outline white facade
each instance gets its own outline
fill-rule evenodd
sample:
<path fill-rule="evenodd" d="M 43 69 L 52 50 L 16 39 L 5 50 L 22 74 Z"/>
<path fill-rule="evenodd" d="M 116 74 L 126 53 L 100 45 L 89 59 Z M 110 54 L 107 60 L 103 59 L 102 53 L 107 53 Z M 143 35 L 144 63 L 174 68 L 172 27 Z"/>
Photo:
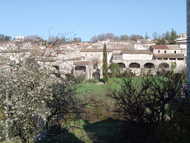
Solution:
<path fill-rule="evenodd" d="M 185 33 L 181 33 L 183 34 L 180 34 L 176 40 L 177 43 L 187 43 L 187 34 Z"/>
<path fill-rule="evenodd" d="M 143 54 L 123 54 L 123 60 L 152 60 L 153 59 L 153 55 Z"/>
<path fill-rule="evenodd" d="M 185 54 L 185 48 L 184 50 L 185 44 L 184 46 L 176 45 L 156 45 L 158 46 L 153 46 L 153 54 Z"/>
<path fill-rule="evenodd" d="M 134 45 L 134 48 L 137 50 L 145 50 L 149 49 L 150 46 L 141 44 L 139 43 L 138 43 Z"/>
<path fill-rule="evenodd" d="M 153 54 L 184 54 L 184 49 L 154 49 L 153 52 Z"/>
<path fill-rule="evenodd" d="M 137 50 L 147 50 L 151 48 L 149 47 L 156 45 L 153 43 L 137 43 L 135 44 L 134 45 L 134 49 Z"/>
<path fill-rule="evenodd" d="M 79 52 L 81 53 L 81 56 L 85 57 L 85 60 L 97 60 L 98 62 L 98 63 L 102 64 L 103 58 L 103 50 L 95 51 L 96 52 L 90 51 L 87 50 L 87 51 L 82 52 L 84 51 Z M 108 64 L 110 64 L 110 61 L 112 57 L 112 52 L 107 52 L 107 58 L 108 62 L 107 60 Z"/>

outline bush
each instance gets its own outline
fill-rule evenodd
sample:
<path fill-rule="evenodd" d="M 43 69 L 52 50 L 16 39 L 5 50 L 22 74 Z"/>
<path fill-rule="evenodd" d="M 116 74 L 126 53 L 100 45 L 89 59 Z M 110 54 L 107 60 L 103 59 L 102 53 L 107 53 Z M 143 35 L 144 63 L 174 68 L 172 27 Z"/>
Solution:
<path fill-rule="evenodd" d="M 190 101 L 189 97 L 188 97 L 181 100 L 174 103 L 173 103 L 172 107 L 173 111 L 174 112 L 172 117 L 170 121 L 163 123 L 159 131 L 161 140 L 161 143 L 188 143 L 190 139 L 190 105 Z"/>
<path fill-rule="evenodd" d="M 124 80 L 124 84 L 121 91 L 112 95 L 117 102 L 118 110 L 121 116 L 121 119 L 125 119 L 126 123 L 123 129 L 123 134 L 125 134 L 129 141 L 134 143 L 139 142 L 150 143 L 155 142 L 155 143 L 160 141 L 160 129 L 165 127 L 162 125 L 170 123 L 168 121 L 173 121 L 174 111 L 173 104 L 181 96 L 181 92 L 183 80 L 183 76 L 179 74 L 169 74 L 165 77 L 151 77 L 137 78 L 132 78 Z M 139 138 L 135 138 L 135 136 L 139 136 Z"/>
<path fill-rule="evenodd" d="M 111 77 L 116 77 L 120 76 L 121 72 L 121 68 L 120 68 L 119 64 L 113 64 L 115 63 L 111 64 L 109 68 L 110 68 L 111 72 L 110 78 Z"/>

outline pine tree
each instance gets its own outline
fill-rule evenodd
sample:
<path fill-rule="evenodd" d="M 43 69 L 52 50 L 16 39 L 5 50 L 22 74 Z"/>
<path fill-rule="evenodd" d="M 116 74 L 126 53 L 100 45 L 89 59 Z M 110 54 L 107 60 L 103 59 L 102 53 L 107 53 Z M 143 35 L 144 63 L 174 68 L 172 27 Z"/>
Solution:
<path fill-rule="evenodd" d="M 146 39 L 149 39 L 148 33 L 146 31 L 144 38 L 144 39 L 148 40 Z"/>
<path fill-rule="evenodd" d="M 104 44 L 103 53 L 103 77 L 106 81 L 108 78 L 108 69 L 107 56 L 107 48 L 106 44 Z"/>
<path fill-rule="evenodd" d="M 172 44 L 176 44 L 176 41 L 175 41 L 177 38 L 177 32 L 173 29 L 172 29 L 170 34 L 170 38 L 169 43 Z"/>

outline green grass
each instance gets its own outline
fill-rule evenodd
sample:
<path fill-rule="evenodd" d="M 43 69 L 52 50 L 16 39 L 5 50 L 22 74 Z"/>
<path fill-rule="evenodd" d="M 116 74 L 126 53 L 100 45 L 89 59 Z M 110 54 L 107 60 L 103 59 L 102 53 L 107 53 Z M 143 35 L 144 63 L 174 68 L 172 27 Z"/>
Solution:
<path fill-rule="evenodd" d="M 0 142 L 1 143 L 22 143 L 18 140 L 14 140 L 16 141 L 6 141 Z"/>
<path fill-rule="evenodd" d="M 64 126 L 67 130 L 68 128 L 68 131 L 74 135 L 80 140 L 85 143 L 93 143 L 92 141 L 85 130 L 85 127 L 88 123 L 86 121 L 82 120 L 73 120 L 71 121 L 66 121 L 64 124 Z"/>
<path fill-rule="evenodd" d="M 86 83 L 82 83 L 75 86 L 75 92 L 74 90 L 76 98 L 80 100 L 83 104 L 84 103 L 88 104 L 89 107 L 93 101 L 100 102 L 105 101 L 105 103 L 108 102 L 112 102 L 112 98 L 108 96 L 107 96 L 109 92 L 109 90 L 106 85 L 102 84 L 101 85 L 98 83 L 92 83 L 84 82 Z"/>
<path fill-rule="evenodd" d="M 89 109 L 87 113 L 96 118 L 95 121 L 89 120 L 90 121 L 78 120 L 70 120 L 66 121 L 63 123 L 63 127 L 67 129 L 72 136 L 68 136 L 70 137 L 78 139 L 83 142 L 86 143 L 122 143 L 122 139 L 120 137 L 119 132 L 118 130 L 122 122 L 122 121 L 117 120 L 109 119 L 111 117 L 106 109 L 114 108 L 115 100 L 109 96 L 113 93 L 121 91 L 125 82 L 131 79 L 131 83 L 133 87 L 139 91 L 142 86 L 143 81 L 144 82 L 145 78 L 150 80 L 151 84 L 155 84 L 160 85 L 158 86 L 162 88 L 165 86 L 163 81 L 167 80 L 167 78 L 159 76 L 150 77 L 152 76 L 148 77 L 143 77 L 121 78 L 112 78 L 108 79 L 107 83 L 105 84 L 93 81 L 88 81 L 77 84 L 73 87 L 75 93 L 75 97 L 76 97 L 82 101 L 82 103 L 86 103 L 87 105 L 85 108 Z M 4 118 L 3 117 L 0 111 L 0 118 Z M 97 106 L 93 101 L 94 101 L 98 102 Z M 12 143 L 17 143 L 15 142 L 9 142 Z M 4 143 L 8 143 L 6 142 L 1 142 Z"/>
<path fill-rule="evenodd" d="M 80 140 L 85 143 L 92 143 L 96 142 L 101 143 L 111 143 L 109 142 L 118 143 L 118 142 L 122 143 L 119 137 L 120 137 L 119 132 L 119 128 L 122 122 L 118 120 L 108 119 L 106 120 L 105 120 L 93 123 L 90 123 L 83 120 L 69 121 L 65 123 L 65 127 L 74 135 Z"/>
<path fill-rule="evenodd" d="M 112 78 L 108 79 L 107 83 L 105 84 L 100 83 L 96 82 L 85 82 L 75 85 L 74 90 L 76 97 L 83 101 L 90 99 L 103 100 L 103 101 L 110 100 L 110 96 L 109 95 L 113 94 L 113 93 L 121 91 L 122 88 L 125 83 L 126 80 L 127 82 L 130 78 L 132 81 L 132 86 L 136 88 L 136 89 L 140 89 L 142 84 L 144 80 L 148 78 L 151 82 L 153 84 L 157 84 L 162 87 L 163 86 L 164 86 L 162 81 L 165 80 L 166 80 L 166 78 L 158 76 L 156 77 L 141 77 L 123 78 Z"/>
<path fill-rule="evenodd" d="M 83 83 L 76 85 L 75 89 L 75 93 L 79 96 L 92 94 L 95 95 L 93 94 L 98 95 L 103 95 L 107 93 L 107 87 L 104 85 L 100 85 L 97 83 L 90 83 L 86 82 L 84 83 Z"/>
<path fill-rule="evenodd" d="M 104 119 L 96 120 L 96 122 L 93 122 L 89 121 L 89 123 L 81 121 L 70 122 L 70 124 L 77 124 L 77 128 L 70 130 L 74 135 L 85 143 L 94 143 L 92 142 L 105 143 L 111 142 L 115 143 L 119 142 L 122 143 L 122 141 L 119 136 L 118 131 L 119 126 L 121 122 L 116 120 L 105 120 L 109 118 L 109 115 L 105 115 L 103 110 L 106 108 L 114 108 L 114 106 L 115 100 L 111 98 L 110 94 L 121 91 L 125 82 L 126 81 L 131 80 L 131 82 L 132 86 L 136 89 L 140 91 L 141 88 L 143 83 L 147 78 L 151 81 L 151 85 L 156 84 L 160 86 L 160 87 L 164 87 L 165 86 L 163 81 L 167 80 L 166 78 L 159 76 L 153 76 L 155 77 L 150 76 L 150 77 L 143 77 L 121 78 L 109 78 L 106 84 L 101 84 L 97 82 L 84 82 L 79 84 L 75 86 L 75 91 L 76 97 L 89 104 L 85 107 L 88 108 L 92 114 L 95 114 L 100 112 L 104 114 Z M 93 106 L 92 104 L 92 100 L 95 100 L 102 104 L 104 104 L 104 106 Z"/>
<path fill-rule="evenodd" d="M 140 92 L 143 82 L 148 78 L 151 82 L 152 85 L 155 84 L 159 85 L 160 87 L 164 87 L 163 82 L 162 81 L 167 79 L 160 76 L 153 77 L 151 76 L 149 77 L 142 77 L 122 78 L 110 78 L 105 84 L 98 82 L 88 82 L 90 81 L 83 82 L 74 86 L 75 97 L 83 104 L 85 104 L 87 109 L 93 114 L 93 113 L 97 114 L 101 113 L 105 114 L 105 110 L 110 109 L 114 109 L 115 107 L 115 99 L 114 99 L 110 96 L 114 93 L 120 92 L 122 89 L 126 81 L 131 80 L 131 83 L 134 88 L 137 89 L 137 92 Z"/>

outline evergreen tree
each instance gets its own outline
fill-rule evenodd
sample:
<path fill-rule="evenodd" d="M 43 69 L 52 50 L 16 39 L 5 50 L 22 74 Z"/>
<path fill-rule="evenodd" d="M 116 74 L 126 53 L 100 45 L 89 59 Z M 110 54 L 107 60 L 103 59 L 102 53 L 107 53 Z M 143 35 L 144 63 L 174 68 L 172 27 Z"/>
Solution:
<path fill-rule="evenodd" d="M 169 42 L 171 44 L 176 44 L 176 41 L 175 41 L 177 38 L 177 33 L 173 28 L 170 33 L 170 37 Z"/>
<path fill-rule="evenodd" d="M 145 39 L 149 39 L 148 33 L 146 31 L 144 38 Z"/>
<path fill-rule="evenodd" d="M 0 34 L 0 41 L 10 41 L 11 39 L 11 37 L 6 35 Z"/>
<path fill-rule="evenodd" d="M 176 44 L 176 40 L 178 36 L 176 31 L 173 29 L 170 31 L 166 31 L 168 32 L 161 34 L 163 35 L 158 37 L 154 36 L 155 37 L 154 40 L 156 40 L 156 44 L 158 45 L 169 44 Z"/>
<path fill-rule="evenodd" d="M 118 77 L 121 73 L 121 66 L 120 68 L 119 64 L 113 64 L 115 63 L 111 64 L 109 68 L 111 71 L 111 77 Z"/>
<path fill-rule="evenodd" d="M 166 42 L 165 38 L 161 38 L 161 36 L 158 40 L 157 38 L 156 44 L 159 45 L 165 45 L 166 43 Z"/>
<path fill-rule="evenodd" d="M 164 36 L 165 40 L 169 41 L 170 39 L 170 32 L 168 31 L 164 34 L 163 38 Z"/>
<path fill-rule="evenodd" d="M 107 56 L 107 48 L 106 44 L 104 44 L 103 53 L 103 77 L 106 81 L 108 78 L 108 69 Z"/>

